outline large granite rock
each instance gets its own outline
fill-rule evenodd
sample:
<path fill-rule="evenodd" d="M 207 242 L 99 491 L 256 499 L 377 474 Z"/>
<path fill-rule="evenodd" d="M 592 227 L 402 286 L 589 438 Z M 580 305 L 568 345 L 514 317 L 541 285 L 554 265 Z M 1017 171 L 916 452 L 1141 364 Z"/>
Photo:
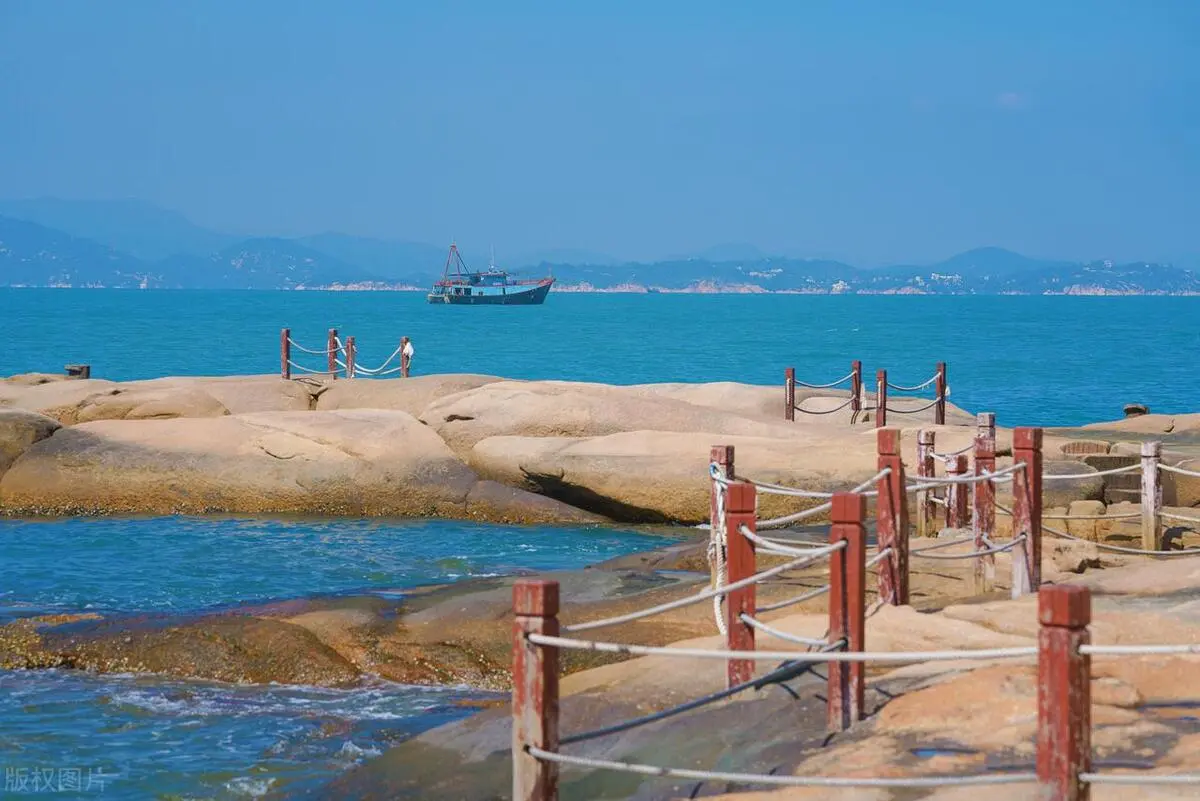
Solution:
<path fill-rule="evenodd" d="M 43 415 L 23 410 L 0 408 L 0 477 L 10 467 L 12 463 L 33 445 L 49 437 L 62 426 L 56 421 Z"/>
<path fill-rule="evenodd" d="M 316 401 L 316 409 L 321 411 L 360 408 L 391 409 L 404 411 L 416 417 L 420 416 L 430 404 L 448 396 L 475 389 L 503 379 L 489 376 L 468 374 L 449 374 L 410 377 L 405 379 L 368 379 L 338 380 L 327 382 Z"/>
<path fill-rule="evenodd" d="M 0 506 L 13 513 L 140 513 L 163 514 L 220 512 L 477 517 L 482 519 L 531 522 L 592 520 L 596 518 L 547 499 L 482 483 L 433 432 L 402 411 L 350 410 L 333 412 L 269 412 L 216 418 L 93 422 L 63 429 L 27 450 L 0 480 Z"/>
<path fill-rule="evenodd" d="M 848 489 L 871 477 L 877 471 L 874 432 L 845 433 L 839 438 L 794 435 L 790 438 L 732 436 L 728 434 L 651 431 L 633 431 L 597 437 L 490 437 L 480 442 L 470 451 L 469 462 L 480 474 L 508 484 L 529 488 L 579 507 L 622 520 L 698 523 L 709 519 L 710 489 L 707 467 L 711 445 L 722 444 L 735 446 L 737 474 L 758 480 L 823 491 Z M 759 503 L 760 516 L 767 517 L 811 507 L 819 501 L 760 494 Z"/>

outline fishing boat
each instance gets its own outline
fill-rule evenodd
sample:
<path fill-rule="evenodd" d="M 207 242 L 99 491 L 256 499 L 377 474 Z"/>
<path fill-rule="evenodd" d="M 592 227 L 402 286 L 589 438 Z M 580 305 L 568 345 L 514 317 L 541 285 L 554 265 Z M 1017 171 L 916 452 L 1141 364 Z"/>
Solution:
<path fill-rule="evenodd" d="M 466 266 L 456 245 L 451 243 L 442 279 L 436 282 L 428 297 L 429 303 L 438 303 L 468 305 L 539 305 L 543 303 L 555 280 L 552 276 L 534 279 L 514 279 L 505 271 L 496 268 L 493 259 L 487 271 L 472 271 Z"/>

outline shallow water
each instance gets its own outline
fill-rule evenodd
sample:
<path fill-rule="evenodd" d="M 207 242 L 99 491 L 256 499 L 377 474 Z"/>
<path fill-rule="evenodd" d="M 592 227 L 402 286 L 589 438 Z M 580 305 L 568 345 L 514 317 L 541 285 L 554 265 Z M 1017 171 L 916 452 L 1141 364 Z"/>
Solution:
<path fill-rule="evenodd" d="M 275 686 L 249 686 L 49 670 L 0 672 L 0 768 L 5 768 L 5 798 L 40 792 L 59 792 L 62 797 L 231 799 L 308 788 L 416 733 L 472 712 L 470 703 L 496 696 L 460 688 L 409 687 L 376 680 L 352 690 Z M 528 569 L 574 568 L 664 543 L 663 537 L 603 527 L 518 527 L 446 521 L 304 520 L 152 518 L 30 521 L 0 520 L 0 619 L 50 612 L 183 612 L 236 603 L 317 594 L 371 592 L 394 594 L 421 583 L 455 581 Z"/>

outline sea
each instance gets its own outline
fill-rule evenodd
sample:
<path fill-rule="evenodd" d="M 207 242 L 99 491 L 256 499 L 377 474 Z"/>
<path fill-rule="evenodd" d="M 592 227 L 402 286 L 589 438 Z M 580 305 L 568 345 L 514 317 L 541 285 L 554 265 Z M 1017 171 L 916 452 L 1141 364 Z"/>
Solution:
<path fill-rule="evenodd" d="M 127 380 L 176 375 L 240 375 L 278 372 L 280 329 L 313 350 L 322 349 L 329 327 L 357 340 L 360 365 L 379 366 L 407 335 L 414 344 L 413 374 L 460 373 L 615 383 L 739 381 L 781 387 L 785 368 L 795 366 L 799 380 L 822 384 L 846 375 L 854 359 L 862 360 L 869 387 L 875 369 L 886 368 L 893 383 L 916 385 L 933 375 L 937 361 L 947 362 L 952 402 L 970 411 L 995 411 L 999 425 L 1073 426 L 1122 416 L 1122 405 L 1136 401 L 1164 414 L 1195 411 L 1200 387 L 1200 297 L 933 296 L 551 293 L 545 305 L 533 307 L 453 307 L 427 304 L 421 292 L 245 292 L 0 289 L 0 373 L 61 372 L 66 364 L 89 364 L 94 377 Z M 0 520 L 0 622 L 37 614 L 93 612 L 104 615 L 187 613 L 314 595 L 375 593 L 393 598 L 416 586 L 540 569 L 575 568 L 660 544 L 679 531 L 611 526 L 499 526 L 453 521 L 222 517 Z M 98 675 L 50 670 L 0 672 L 0 757 L 5 799 L 50 792 L 61 797 L 131 799 L 236 799 L 305 792 L 408 737 L 470 713 L 470 702 L 491 697 L 466 687 L 412 687 L 373 679 L 351 690 L 292 686 L 241 686 L 136 675 Z M 317 357 L 296 354 L 297 361 L 322 369 Z"/>

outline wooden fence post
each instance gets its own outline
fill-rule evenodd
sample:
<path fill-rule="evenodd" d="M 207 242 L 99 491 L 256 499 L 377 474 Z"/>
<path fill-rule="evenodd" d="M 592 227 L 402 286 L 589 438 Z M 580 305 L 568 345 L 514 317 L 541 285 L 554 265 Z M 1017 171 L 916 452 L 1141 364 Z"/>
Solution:
<path fill-rule="evenodd" d="M 796 387 L 795 378 L 795 367 L 789 367 L 785 369 L 785 420 L 790 421 L 794 421 L 795 417 L 795 391 Z"/>
<path fill-rule="evenodd" d="M 1088 801 L 1089 785 L 1080 780 L 1080 774 L 1091 771 L 1091 741 L 1090 657 L 1080 653 L 1080 646 L 1090 643 L 1091 601 L 1089 588 L 1076 585 L 1053 585 L 1039 590 L 1038 686 L 1037 773 L 1043 797 L 1057 801 Z"/>
<path fill-rule="evenodd" d="M 734 446 L 712 446 L 710 450 L 710 465 L 716 464 L 718 475 L 725 481 L 732 481 L 734 477 L 734 468 L 735 451 Z M 717 481 L 713 480 L 711 484 L 710 513 L 710 524 L 715 529 L 719 523 L 719 511 L 717 498 L 721 488 Z"/>
<path fill-rule="evenodd" d="M 290 329 L 284 327 L 281 331 L 280 345 L 281 351 L 281 378 L 285 380 L 289 380 L 291 376 L 290 352 L 291 348 Z"/>
<path fill-rule="evenodd" d="M 730 584 L 752 576 L 757 568 L 754 544 L 742 534 L 741 527 L 746 526 L 752 533 L 756 531 L 756 487 L 751 483 L 738 482 L 727 485 L 725 506 L 725 523 L 727 580 Z M 751 584 L 728 593 L 725 599 L 726 650 L 755 651 L 754 629 L 740 618 L 742 614 L 754 616 L 756 612 L 756 584 Z M 731 687 L 748 681 L 753 677 L 754 661 L 729 659 L 727 663 L 727 686 Z"/>
<path fill-rule="evenodd" d="M 332 328 L 328 330 L 327 339 L 327 371 L 332 379 L 336 379 L 338 367 L 337 358 L 339 350 L 337 329 Z"/>
<path fill-rule="evenodd" d="M 1024 468 L 1013 473 L 1013 538 L 1025 535 L 1025 540 L 1012 548 L 1012 597 L 1017 598 L 1029 593 L 1038 591 L 1041 583 L 1042 487 L 1043 456 L 1042 451 L 1043 429 L 1021 427 L 1013 430 L 1013 464 L 1025 464 Z"/>
<path fill-rule="evenodd" d="M 862 412 L 862 364 L 860 360 L 852 360 L 851 383 L 851 420 L 852 424 L 857 421 L 857 416 Z"/>
<path fill-rule="evenodd" d="M 885 427 L 887 423 L 887 400 L 888 388 L 887 371 L 883 369 L 877 370 L 876 419 L 876 427 L 879 428 Z"/>
<path fill-rule="evenodd" d="M 410 357 L 406 351 L 408 345 L 410 340 L 408 336 L 402 336 L 400 343 L 401 354 L 400 367 L 400 376 L 404 378 L 409 377 L 411 362 Z"/>
<path fill-rule="evenodd" d="M 935 475 L 935 432 L 923 429 L 918 431 L 917 454 L 917 478 L 926 479 Z M 936 536 L 934 521 L 935 517 L 935 505 L 933 501 L 933 490 L 927 489 L 919 492 L 916 498 L 917 522 L 917 537 L 929 537 Z"/>
<path fill-rule="evenodd" d="M 972 524 L 975 551 L 990 549 L 989 541 L 995 530 L 995 484 L 989 480 L 972 484 L 973 507 Z M 994 413 L 984 412 L 977 415 L 977 432 L 974 444 L 974 475 L 978 477 L 995 471 L 996 460 L 995 419 Z M 995 574 L 995 555 L 987 555 L 974 558 L 973 593 L 980 594 L 989 592 L 994 588 Z"/>
<path fill-rule="evenodd" d="M 347 378 L 355 378 L 356 360 L 356 344 L 354 336 L 348 336 L 345 342 L 346 360 L 346 374 Z"/>
<path fill-rule="evenodd" d="M 844 541 L 846 546 L 832 554 L 830 563 L 829 642 L 845 640 L 845 651 L 860 652 L 865 651 L 865 627 L 866 497 L 858 493 L 840 492 L 833 495 L 831 512 L 830 545 Z M 860 662 L 832 662 L 828 664 L 827 687 L 827 719 L 829 730 L 842 732 L 864 717 L 865 698 L 864 664 Z"/>
<path fill-rule="evenodd" d="M 946 512 L 946 526 L 950 528 L 966 528 L 969 517 L 968 505 L 969 497 L 969 486 L 962 483 L 947 484 L 945 504 Z M 965 477 L 968 473 L 968 460 L 966 454 L 959 454 L 949 459 L 946 465 L 946 471 L 947 477 Z"/>
<path fill-rule="evenodd" d="M 1161 454 L 1161 442 L 1142 442 L 1141 447 L 1141 495 L 1142 549 L 1149 551 L 1162 550 L 1162 527 L 1161 522 L 1162 492 L 1159 469 Z"/>
<path fill-rule="evenodd" d="M 908 556 L 909 534 L 905 474 L 900 448 L 900 432 L 896 429 L 879 429 L 877 433 L 878 470 L 889 468 L 889 473 L 878 481 L 876 504 L 876 536 L 878 549 L 892 548 L 891 558 L 879 563 L 879 597 L 894 605 L 907 605 L 909 601 L 909 560 Z"/>
<path fill-rule="evenodd" d="M 947 366 L 945 362 L 937 362 L 937 368 L 935 386 L 936 391 L 935 420 L 935 424 L 940 425 L 945 425 L 946 415 L 947 375 Z"/>
<path fill-rule="evenodd" d="M 548 751 L 557 751 L 559 736 L 559 656 L 557 648 L 533 645 L 526 636 L 533 633 L 558 637 L 559 585 L 557 581 L 540 579 L 518 579 L 513 586 L 513 609 L 512 724 L 513 801 L 553 801 L 557 799 L 558 765 L 532 757 L 525 749 L 532 746 Z"/>

